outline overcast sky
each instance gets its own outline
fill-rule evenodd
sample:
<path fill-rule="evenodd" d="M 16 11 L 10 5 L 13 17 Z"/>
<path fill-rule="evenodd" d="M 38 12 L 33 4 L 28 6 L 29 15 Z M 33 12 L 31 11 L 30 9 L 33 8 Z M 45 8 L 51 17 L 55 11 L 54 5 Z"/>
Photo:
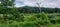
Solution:
<path fill-rule="evenodd" d="M 38 0 L 40 1 L 36 0 L 17 0 L 15 1 L 16 5 L 15 6 L 17 7 L 21 7 L 26 5 L 29 6 L 36 6 L 36 3 L 37 1 L 42 3 L 39 5 L 42 7 L 54 7 L 52 8 L 56 7 L 60 8 L 60 0 Z"/>

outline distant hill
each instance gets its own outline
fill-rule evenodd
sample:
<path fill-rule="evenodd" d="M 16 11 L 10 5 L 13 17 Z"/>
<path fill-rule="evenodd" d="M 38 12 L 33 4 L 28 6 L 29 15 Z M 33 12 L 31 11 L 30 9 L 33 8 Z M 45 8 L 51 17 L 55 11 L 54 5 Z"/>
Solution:
<path fill-rule="evenodd" d="M 26 6 L 22 7 L 16 8 L 17 9 L 22 13 L 40 13 L 40 9 L 37 7 L 35 7 Z M 60 9 L 58 8 L 49 8 L 41 7 L 41 11 L 43 12 L 50 13 L 60 13 Z"/>

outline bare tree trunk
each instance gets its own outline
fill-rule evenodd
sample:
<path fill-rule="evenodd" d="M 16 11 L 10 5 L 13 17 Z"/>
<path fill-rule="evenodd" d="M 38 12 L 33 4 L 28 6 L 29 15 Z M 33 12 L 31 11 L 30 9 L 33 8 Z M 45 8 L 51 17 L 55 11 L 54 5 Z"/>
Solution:
<path fill-rule="evenodd" d="M 38 7 L 40 11 L 41 14 L 41 9 L 40 4 L 41 4 L 40 0 L 36 0 L 36 4 Z"/>

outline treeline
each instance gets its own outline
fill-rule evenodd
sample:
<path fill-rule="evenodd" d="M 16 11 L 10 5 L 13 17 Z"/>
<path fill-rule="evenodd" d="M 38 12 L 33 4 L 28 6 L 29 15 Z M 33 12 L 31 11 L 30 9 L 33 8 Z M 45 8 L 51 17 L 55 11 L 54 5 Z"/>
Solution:
<path fill-rule="evenodd" d="M 18 12 L 25 13 L 40 13 L 40 9 L 37 7 L 32 7 L 27 6 L 18 8 L 16 8 L 20 11 Z M 58 8 L 47 8 L 41 7 L 41 11 L 47 13 L 60 13 L 60 9 Z"/>
<path fill-rule="evenodd" d="M 19 10 L 19 12 L 24 13 L 40 13 L 40 9 L 37 7 L 36 7 L 24 6 L 25 7 L 15 8 Z"/>
<path fill-rule="evenodd" d="M 42 6 L 41 10 L 42 8 L 42 12 L 49 13 L 60 13 L 60 8 L 43 8 Z"/>
<path fill-rule="evenodd" d="M 0 6 L 0 13 L 5 13 L 7 10 L 7 13 L 11 12 L 14 13 L 12 12 L 16 10 L 19 11 L 21 13 L 40 13 L 40 9 L 37 7 L 31 7 L 27 6 L 18 8 L 14 8 L 2 9 L 4 8 Z M 47 8 L 41 7 L 41 11 L 47 13 L 60 13 L 60 9 L 58 8 Z"/>

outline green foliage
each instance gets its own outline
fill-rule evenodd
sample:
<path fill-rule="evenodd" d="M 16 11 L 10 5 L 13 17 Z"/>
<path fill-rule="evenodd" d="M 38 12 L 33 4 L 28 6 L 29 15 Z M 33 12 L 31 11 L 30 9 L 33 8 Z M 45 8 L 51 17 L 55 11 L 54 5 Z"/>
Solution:
<path fill-rule="evenodd" d="M 40 9 L 33 7 L 26 6 L 24 7 L 16 8 L 20 11 L 18 12 L 25 13 L 39 13 L 40 11 Z"/>
<path fill-rule="evenodd" d="M 2 5 L 5 7 L 14 5 L 14 0 L 0 0 Z"/>
<path fill-rule="evenodd" d="M 59 20 L 57 16 L 54 16 L 54 15 L 49 15 L 47 13 L 60 12 L 60 11 L 58 11 L 59 9 L 57 8 L 56 9 L 53 9 L 53 8 L 47 8 L 47 9 L 46 8 L 42 8 L 42 13 L 39 13 L 40 12 L 40 9 L 38 9 L 38 7 L 27 7 L 27 6 L 25 7 L 18 8 L 16 9 L 16 8 L 7 8 L 8 6 L 12 6 L 13 3 L 15 1 L 13 0 L 9 2 L 9 0 L 5 0 L 5 1 L 4 0 L 1 0 L 1 1 L 3 5 L 0 6 L 0 14 L 2 14 L 2 15 L 0 15 L 0 27 L 41 27 L 41 25 L 50 25 L 50 24 L 56 24 L 56 23 L 60 23 L 60 19 Z M 46 12 L 45 14 L 44 12 Z M 22 12 L 23 14 L 21 14 Z M 32 12 L 33 14 L 31 14 Z M 9 5 L 7 6 L 7 5 Z M 45 11 L 43 12 L 43 11 Z M 27 13 L 29 13 L 27 14 Z M 36 14 L 36 13 L 38 13 Z M 28 14 L 30 14 L 28 15 Z M 9 3 L 8 2 L 9 2 Z M 8 3 L 8 4 L 7 3 Z M 4 8 L 5 8 L 5 9 Z M 26 13 L 26 14 L 25 13 Z M 60 17 L 59 18 L 60 18 Z"/>
<path fill-rule="evenodd" d="M 34 7 L 26 6 L 24 7 L 16 8 L 20 11 L 18 12 L 25 13 L 40 13 L 40 9 L 38 7 Z M 41 11 L 47 13 L 60 13 L 60 9 L 58 8 L 47 8 L 41 7 Z"/>
<path fill-rule="evenodd" d="M 38 27 L 42 25 L 56 24 L 56 23 L 59 23 L 59 20 L 53 17 L 51 20 L 48 16 L 50 16 L 43 12 L 38 14 L 34 14 L 32 15 L 30 14 L 31 16 L 28 15 L 28 16 L 24 15 L 24 14 L 20 14 L 20 18 L 19 17 L 15 17 L 14 14 L 7 14 L 8 20 L 6 21 L 4 20 L 4 18 L 0 18 L 0 23 L 3 24 L 3 25 L 6 24 L 5 27 Z M 18 16 L 19 14 L 15 16 Z M 20 18 L 22 18 L 20 19 Z M 29 16 L 29 17 L 28 16 Z M 56 16 L 55 16 L 56 17 Z M 4 26 L 3 26 L 4 27 Z"/>

